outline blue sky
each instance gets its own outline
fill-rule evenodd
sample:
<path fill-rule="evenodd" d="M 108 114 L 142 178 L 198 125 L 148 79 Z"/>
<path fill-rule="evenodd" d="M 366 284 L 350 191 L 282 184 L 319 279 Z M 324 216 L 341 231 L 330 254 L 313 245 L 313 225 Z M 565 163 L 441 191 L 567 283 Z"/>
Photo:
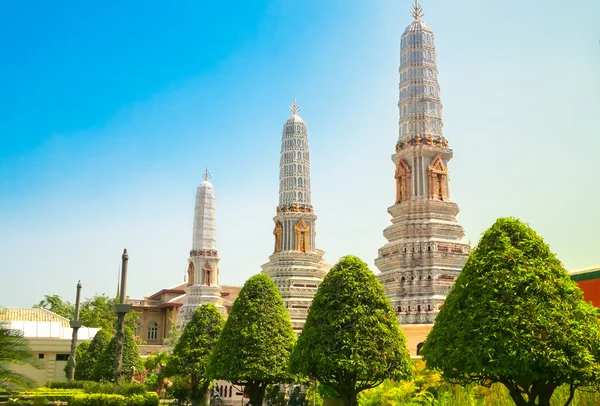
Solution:
<path fill-rule="evenodd" d="M 49 293 L 72 299 L 78 278 L 82 280 L 84 296 L 114 292 L 122 248 L 130 252 L 129 295 L 138 298 L 183 281 L 191 239 L 195 190 L 207 166 L 217 193 L 218 244 L 222 284 L 241 284 L 267 261 L 272 249 L 272 220 L 278 200 L 278 173 L 281 127 L 289 115 L 288 107 L 296 95 L 309 130 L 313 203 L 317 216 L 317 243 L 330 263 L 351 252 L 372 265 L 390 218 L 386 210 L 395 200 L 392 155 L 397 135 L 399 37 L 410 20 L 410 1 L 381 0 L 181 2 L 140 1 L 91 3 L 58 2 L 0 1 L 0 245 L 0 269 L 5 287 L 0 304 L 9 307 L 30 306 Z M 452 199 L 460 205 L 459 221 L 474 244 L 498 216 L 517 216 L 540 232 L 569 270 L 600 263 L 598 240 L 600 191 L 597 164 L 600 141 L 597 119 L 600 108 L 600 3 L 594 0 L 575 0 L 568 4 L 554 0 L 517 1 L 422 1 L 426 20 L 436 35 L 446 137 L 455 153 L 450 165 Z"/>

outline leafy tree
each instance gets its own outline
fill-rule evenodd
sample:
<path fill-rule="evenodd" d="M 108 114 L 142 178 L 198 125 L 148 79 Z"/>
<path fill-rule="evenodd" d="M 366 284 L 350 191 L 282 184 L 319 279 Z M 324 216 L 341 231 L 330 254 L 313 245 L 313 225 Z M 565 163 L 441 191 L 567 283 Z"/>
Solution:
<path fill-rule="evenodd" d="M 290 319 L 277 288 L 272 280 L 264 274 L 259 274 L 252 277 L 247 281 L 237 297 L 209 363 L 209 375 L 213 378 L 226 380 L 238 385 L 245 385 L 252 405 L 262 405 L 265 389 L 268 384 L 285 382 L 289 378 L 286 370 L 295 338 Z"/>
<path fill-rule="evenodd" d="M 600 326 L 595 308 L 583 301 L 581 291 L 570 278 L 563 266 L 536 232 L 515 218 L 500 218 L 483 235 L 479 244 L 469 257 L 451 292 L 448 296 L 421 351 L 428 365 L 441 371 L 445 380 L 463 385 L 473 382 L 488 386 L 497 382 L 506 386 L 517 406 L 536 405 L 547 406 L 555 389 L 562 384 L 570 385 L 570 396 L 564 404 L 570 405 L 577 387 L 592 384 L 598 380 L 599 368 L 596 358 L 600 337 Z"/>
<path fill-rule="evenodd" d="M 0 321 L 0 389 L 9 390 L 12 388 L 31 388 L 36 386 L 36 382 L 32 379 L 23 374 L 15 372 L 9 367 L 12 365 L 28 365 L 38 369 L 41 368 L 41 362 L 32 354 L 27 341 L 23 336 L 21 331 L 11 329 L 4 323 Z"/>
<path fill-rule="evenodd" d="M 75 380 L 95 380 L 93 373 L 95 365 L 97 364 L 109 343 L 111 339 L 111 335 L 105 330 L 101 329 L 95 335 L 86 351 L 80 356 L 78 353 L 76 360 L 77 362 L 75 372 Z"/>
<path fill-rule="evenodd" d="M 114 335 L 117 317 L 114 311 L 114 306 L 117 302 L 117 299 L 109 297 L 104 294 L 97 294 L 90 298 L 87 298 L 81 302 L 79 320 L 87 327 L 101 328 Z M 32 306 L 36 308 L 43 308 L 51 311 L 70 320 L 74 317 L 75 308 L 74 304 L 63 300 L 59 295 L 45 295 L 43 299 L 39 304 Z M 129 312 L 126 317 L 125 321 L 125 325 L 135 331 L 138 318 L 137 312 Z"/>
<path fill-rule="evenodd" d="M 112 337 L 93 369 L 92 378 L 97 381 L 103 380 L 110 381 L 113 379 L 113 368 L 116 350 L 116 337 Z M 138 370 L 142 367 L 139 351 L 132 330 L 129 328 L 125 328 L 125 333 L 122 358 L 123 372 L 128 375 L 133 368 Z"/>
<path fill-rule="evenodd" d="M 214 305 L 208 304 L 198 308 L 185 328 L 175 347 L 172 355 L 169 360 L 166 373 L 171 376 L 177 375 L 189 377 L 190 387 L 190 399 L 193 405 L 198 405 L 206 401 L 211 381 L 206 370 L 208 360 L 219 338 L 225 322 L 223 317 Z"/>
<path fill-rule="evenodd" d="M 75 311 L 75 306 L 71 303 L 67 301 L 63 301 L 61 297 L 57 295 L 45 295 L 43 300 L 38 303 L 39 304 L 32 306 L 35 308 L 40 308 L 48 310 L 53 312 L 57 314 L 70 320 L 73 319 Z"/>
<path fill-rule="evenodd" d="M 90 341 L 82 341 L 77 344 L 76 352 L 75 379 L 76 380 L 86 379 L 77 377 L 77 370 L 79 367 L 81 360 L 85 357 L 85 353 L 86 353 L 90 345 Z M 67 362 L 64 367 L 63 371 L 64 371 L 67 378 L 69 377 L 69 369 L 71 363 Z"/>
<path fill-rule="evenodd" d="M 396 316 L 384 294 L 383 287 L 365 263 L 356 257 L 348 255 L 342 258 L 330 271 L 321 284 L 313 300 L 306 323 L 291 357 L 291 369 L 293 373 L 307 376 L 335 389 L 339 397 L 346 406 L 357 406 L 357 396 L 361 391 L 378 386 L 386 379 L 400 380 L 410 378 L 413 367 L 406 345 L 406 338 L 401 330 Z"/>

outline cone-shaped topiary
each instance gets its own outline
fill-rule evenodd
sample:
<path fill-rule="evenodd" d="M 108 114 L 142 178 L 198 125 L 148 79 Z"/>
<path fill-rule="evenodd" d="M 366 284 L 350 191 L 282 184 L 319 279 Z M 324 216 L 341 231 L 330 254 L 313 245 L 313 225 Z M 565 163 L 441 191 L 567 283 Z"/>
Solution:
<path fill-rule="evenodd" d="M 234 303 L 231 311 L 209 363 L 209 373 L 212 378 L 227 380 L 235 384 L 246 386 L 252 405 L 262 405 L 265 389 L 268 384 L 288 381 L 287 370 L 290 354 L 295 340 L 295 336 L 288 313 L 285 308 L 277 288 L 272 280 L 264 274 L 259 274 L 250 278 L 245 284 Z"/>
<path fill-rule="evenodd" d="M 190 397 L 192 405 L 205 404 L 211 381 L 208 376 L 206 369 L 208 360 L 219 338 L 225 322 L 223 317 L 214 305 L 206 304 L 196 309 L 190 321 L 186 326 L 174 349 L 173 353 L 168 362 L 165 375 L 186 377 L 190 383 Z"/>
<path fill-rule="evenodd" d="M 114 360 L 116 356 L 116 337 L 113 336 L 95 365 L 92 374 L 92 378 L 97 381 L 104 380 L 109 381 L 113 379 L 113 370 Z M 132 368 L 138 371 L 142 366 L 138 347 L 132 330 L 126 327 L 125 332 L 122 358 L 123 374 L 131 375 Z"/>
<path fill-rule="evenodd" d="M 451 292 L 448 296 L 422 349 L 421 353 L 429 366 L 439 369 L 446 380 L 464 385 L 473 382 L 484 384 L 501 383 L 505 385 L 517 405 L 549 405 L 552 394 L 557 387 L 569 383 L 572 395 L 578 386 L 591 384 L 598 378 L 599 368 L 595 358 L 600 340 L 600 329 L 596 310 L 582 300 L 582 294 L 563 266 L 536 232 L 518 220 L 511 218 L 500 218 L 483 235 L 479 244 L 470 255 Z"/>
<path fill-rule="evenodd" d="M 335 388 L 345 406 L 355 406 L 357 402 L 356 398 L 359 392 L 377 386 L 387 379 L 401 380 L 411 377 L 413 366 L 406 345 L 406 338 L 400 329 L 398 320 L 384 292 L 381 284 L 365 263 L 355 256 L 345 256 L 329 272 L 319 287 L 311 306 L 306 323 L 291 357 L 291 372 L 316 379 L 321 383 Z"/>
<path fill-rule="evenodd" d="M 106 330 L 102 329 L 96 333 L 89 346 L 81 356 L 77 355 L 76 361 L 75 378 L 77 380 L 93 380 L 94 378 L 93 373 L 95 365 L 97 364 L 111 339 L 110 335 Z"/>

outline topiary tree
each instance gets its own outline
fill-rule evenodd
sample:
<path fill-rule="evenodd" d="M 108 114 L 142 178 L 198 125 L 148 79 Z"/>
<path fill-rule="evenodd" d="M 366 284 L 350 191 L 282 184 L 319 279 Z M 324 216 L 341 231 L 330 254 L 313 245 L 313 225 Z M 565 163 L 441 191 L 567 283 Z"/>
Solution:
<path fill-rule="evenodd" d="M 600 327 L 596 310 L 582 300 L 582 294 L 560 262 L 536 232 L 515 218 L 500 218 L 483 235 L 479 244 L 471 254 L 438 316 L 421 352 L 428 365 L 441 371 L 445 380 L 463 385 L 473 382 L 488 386 L 494 383 L 501 383 L 507 387 L 513 400 L 518 406 L 537 405 L 548 406 L 555 388 L 563 384 L 570 385 L 570 396 L 564 405 L 570 405 L 577 387 L 594 383 L 599 377 L 599 367 L 596 358 L 600 337 Z"/>
<path fill-rule="evenodd" d="M 77 344 L 76 353 L 76 360 L 75 371 L 77 371 L 77 369 L 81 361 L 89 347 L 91 342 L 89 341 L 82 341 Z M 71 363 L 67 362 L 64 367 L 63 370 L 65 374 L 65 377 L 69 378 L 69 372 L 70 364 Z M 77 380 L 77 374 L 75 374 L 75 380 Z"/>
<path fill-rule="evenodd" d="M 113 377 L 113 367 L 116 354 L 116 337 L 113 336 L 95 365 L 92 374 L 92 379 L 98 381 L 103 380 L 108 381 L 112 381 Z M 123 348 L 122 363 L 124 373 L 129 374 L 132 369 L 138 370 L 142 367 L 139 351 L 134 337 L 133 332 L 130 328 L 125 328 L 125 332 Z"/>
<path fill-rule="evenodd" d="M 218 340 L 225 323 L 224 318 L 213 304 L 208 304 L 197 308 L 190 321 L 186 326 L 174 349 L 173 353 L 169 360 L 165 373 L 169 376 L 181 376 L 188 377 L 190 384 L 190 398 L 192 405 L 206 404 L 206 400 L 211 382 L 206 370 L 208 360 Z"/>
<path fill-rule="evenodd" d="M 413 368 L 406 345 L 406 339 L 399 326 L 398 320 L 385 295 L 381 284 L 365 263 L 356 257 L 349 255 L 341 259 L 329 272 L 319 287 L 311 306 L 306 323 L 291 357 L 291 371 L 296 374 L 307 376 L 335 389 L 339 397 L 346 406 L 357 406 L 357 395 L 362 391 L 379 385 L 386 379 L 400 380 L 410 378 Z"/>
<path fill-rule="evenodd" d="M 239 293 L 209 362 L 209 373 L 212 378 L 226 380 L 238 385 L 245 385 L 252 405 L 262 405 L 265 389 L 268 384 L 284 382 L 288 380 L 287 367 L 295 338 L 290 319 L 277 288 L 272 280 L 264 274 L 259 274 L 250 278 Z"/>
<path fill-rule="evenodd" d="M 93 374 L 94 368 L 103 354 L 111 339 L 110 334 L 101 328 L 96 334 L 90 343 L 88 348 L 80 356 L 79 352 L 76 356 L 77 362 L 75 372 L 75 380 L 94 380 Z M 79 351 L 80 344 L 78 347 L 77 351 Z"/>

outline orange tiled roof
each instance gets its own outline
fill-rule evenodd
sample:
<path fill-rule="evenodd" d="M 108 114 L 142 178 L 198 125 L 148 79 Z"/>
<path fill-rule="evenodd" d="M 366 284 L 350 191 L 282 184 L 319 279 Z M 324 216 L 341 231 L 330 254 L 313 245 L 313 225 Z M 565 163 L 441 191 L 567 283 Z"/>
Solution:
<path fill-rule="evenodd" d="M 0 320 L 11 321 L 25 321 L 48 322 L 56 322 L 61 323 L 61 326 L 66 327 L 71 326 L 68 319 L 48 310 L 39 308 L 8 308 L 0 311 Z"/>

